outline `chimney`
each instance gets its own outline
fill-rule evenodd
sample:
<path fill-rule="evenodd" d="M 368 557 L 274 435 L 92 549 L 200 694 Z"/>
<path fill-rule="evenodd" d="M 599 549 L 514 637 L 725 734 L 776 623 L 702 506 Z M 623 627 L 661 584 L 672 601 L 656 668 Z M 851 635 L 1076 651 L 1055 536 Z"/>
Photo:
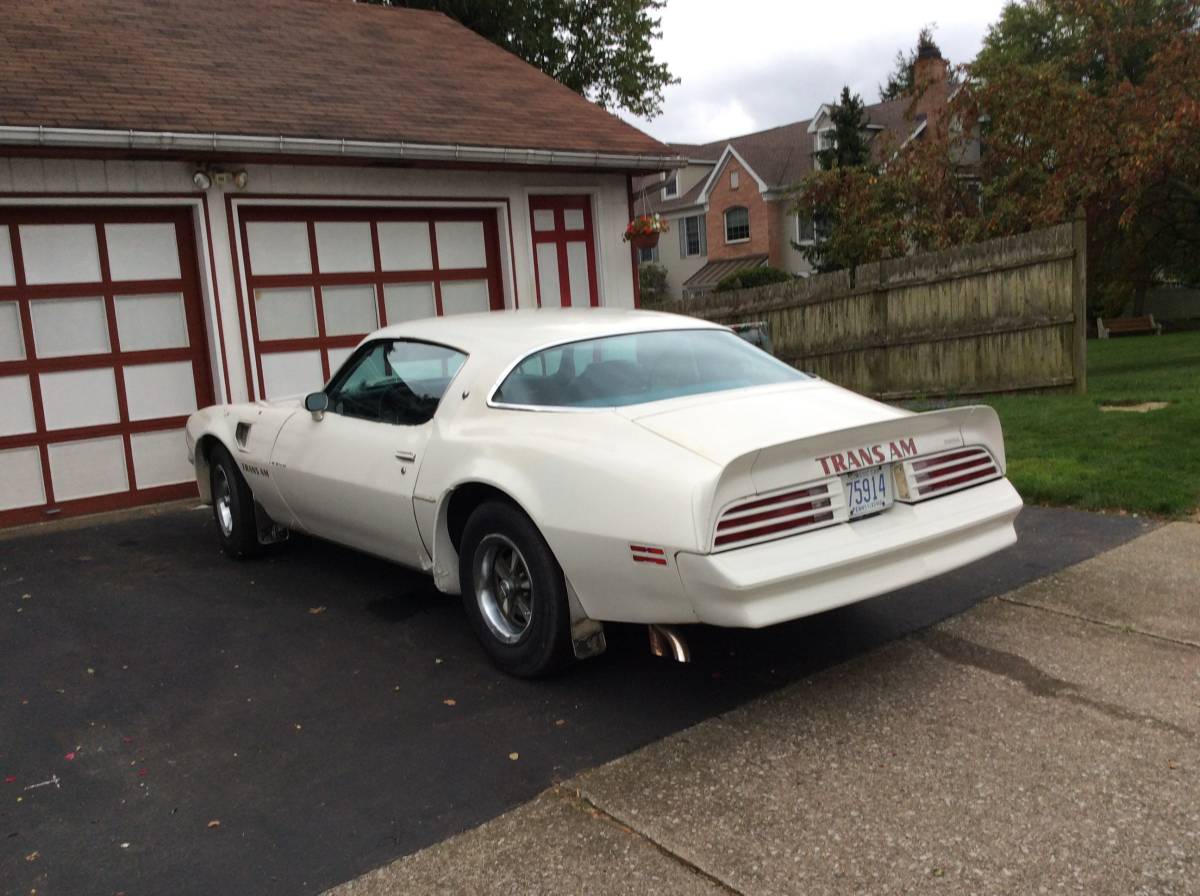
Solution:
<path fill-rule="evenodd" d="M 942 55 L 937 45 L 923 36 L 919 44 L 917 57 L 913 65 L 913 88 L 915 99 L 913 105 L 914 116 L 917 120 L 926 119 L 931 130 L 938 126 L 943 116 L 949 96 L 949 63 Z"/>

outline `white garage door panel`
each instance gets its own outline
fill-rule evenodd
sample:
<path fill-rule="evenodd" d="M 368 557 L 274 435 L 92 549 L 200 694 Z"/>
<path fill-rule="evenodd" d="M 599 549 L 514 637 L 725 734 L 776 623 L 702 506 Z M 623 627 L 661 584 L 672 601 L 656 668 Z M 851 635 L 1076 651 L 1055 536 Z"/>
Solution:
<path fill-rule="evenodd" d="M 129 296 L 118 296 L 115 300 L 118 336 L 122 351 L 137 351 L 187 347 L 188 337 L 184 301 L 181 293 Z"/>
<path fill-rule="evenodd" d="M 488 311 L 489 307 L 487 282 L 483 280 L 464 281 L 442 282 L 442 307 L 444 315 Z"/>
<path fill-rule="evenodd" d="M 569 286 L 573 305 L 578 306 L 588 306 L 590 297 L 590 284 L 591 280 L 587 265 L 587 247 L 585 243 L 576 241 L 566 243 L 566 248 Z"/>
<path fill-rule="evenodd" d="M 19 225 L 19 231 L 26 283 L 31 285 L 97 282 L 101 280 L 101 272 L 95 226 L 91 224 L 51 224 L 47 225 Z"/>
<path fill-rule="evenodd" d="M 46 427 L 52 430 L 119 423 L 119 407 L 114 373 L 111 367 L 85 370 L 43 373 L 39 376 Z"/>
<path fill-rule="evenodd" d="M 194 475 L 194 470 L 188 462 L 183 430 L 168 430 L 150 433 L 139 433 L 131 435 L 131 447 L 136 484 L 139 489 L 155 487 L 189 481 Z"/>
<path fill-rule="evenodd" d="M 533 211 L 533 223 L 535 231 L 550 231 L 554 230 L 554 211 L 551 209 L 537 209 Z"/>
<path fill-rule="evenodd" d="M 57 500 L 71 500 L 121 492 L 129 489 L 123 439 L 119 436 L 51 444 L 48 448 L 52 485 Z"/>
<path fill-rule="evenodd" d="M 178 279 L 180 275 L 176 232 L 173 224 L 159 223 L 133 224 L 109 224 L 105 226 L 105 234 L 111 278 L 118 281 L 171 279 Z"/>
<path fill-rule="evenodd" d="M 313 290 L 306 287 L 255 290 L 255 312 L 260 339 L 267 340 L 312 337 L 317 335 L 316 316 Z"/>
<path fill-rule="evenodd" d="M 322 304 L 327 336 L 354 335 L 364 334 L 378 328 L 378 310 L 374 286 L 322 287 Z"/>
<path fill-rule="evenodd" d="M 28 375 L 0 377 L 0 437 L 34 432 L 36 428 L 34 411 Z"/>
<path fill-rule="evenodd" d="M 328 350 L 328 354 L 331 376 L 335 374 L 350 356 L 354 353 L 354 348 L 332 348 Z"/>
<path fill-rule="evenodd" d="M 317 249 L 318 267 L 321 273 L 343 273 L 372 271 L 374 267 L 374 256 L 369 222 L 315 222 L 315 230 Z"/>
<path fill-rule="evenodd" d="M 561 293 L 559 276 L 557 246 L 553 243 L 537 243 L 536 250 L 537 273 L 540 299 L 543 307 L 559 307 L 561 303 Z"/>
<path fill-rule="evenodd" d="M 477 221 L 457 222 L 444 222 L 436 222 L 437 249 L 439 266 L 444 269 L 483 268 L 487 265 L 483 224 Z"/>
<path fill-rule="evenodd" d="M 45 503 L 45 494 L 41 466 L 40 451 L 36 446 L 0 451 L 0 510 L 5 510 L 35 506 Z"/>
<path fill-rule="evenodd" d="M 432 257 L 429 233 L 429 224 L 425 222 L 385 222 L 378 223 L 377 229 L 381 258 L 381 267 L 385 271 L 429 270 L 432 266 Z"/>
<path fill-rule="evenodd" d="M 564 209 L 564 229 L 569 230 L 584 230 L 585 222 L 583 211 L 578 209 Z"/>
<path fill-rule="evenodd" d="M 249 222 L 246 227 L 251 266 L 255 275 L 293 274 L 306 274 L 311 272 L 307 224 L 300 222 Z"/>
<path fill-rule="evenodd" d="M 261 358 L 266 395 L 267 399 L 272 399 L 303 394 L 320 389 L 323 385 L 321 360 L 319 351 L 314 351 L 264 353 Z"/>
<path fill-rule="evenodd" d="M 123 370 L 129 419 L 135 421 L 178 416 L 190 413 L 196 409 L 195 386 L 192 366 L 189 361 L 172 362 L 127 366 Z"/>
<path fill-rule="evenodd" d="M 384 289 L 385 297 L 385 310 L 389 324 L 436 316 L 436 306 L 434 290 L 432 283 L 406 283 L 402 284 L 387 284 Z"/>
<path fill-rule="evenodd" d="M 34 301 L 30 303 L 30 312 L 37 355 L 41 358 L 63 357 L 77 355 L 108 353 L 111 349 L 108 332 L 108 324 L 103 297 L 68 298 Z"/>
<path fill-rule="evenodd" d="M 19 308 L 15 302 L 0 303 L 0 362 L 24 359 L 25 354 Z"/>
<path fill-rule="evenodd" d="M 0 286 L 15 286 L 15 270 L 11 250 L 11 240 L 8 227 L 0 224 Z"/>

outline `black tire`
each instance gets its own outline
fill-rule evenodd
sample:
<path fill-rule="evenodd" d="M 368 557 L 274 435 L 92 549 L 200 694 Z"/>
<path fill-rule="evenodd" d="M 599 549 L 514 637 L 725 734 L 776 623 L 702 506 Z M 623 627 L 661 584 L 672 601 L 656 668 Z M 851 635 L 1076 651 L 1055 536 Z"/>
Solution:
<path fill-rule="evenodd" d="M 212 449 L 210 457 L 210 484 L 214 519 L 221 548 L 229 556 L 236 559 L 243 559 L 259 553 L 261 549 L 258 539 L 253 497 L 250 489 L 232 457 L 224 446 L 218 445 Z"/>
<path fill-rule="evenodd" d="M 563 574 L 550 549 L 532 521 L 515 506 L 498 500 L 476 507 L 464 527 L 459 554 L 460 577 L 464 609 L 481 644 L 498 667 L 509 674 L 524 678 L 541 677 L 560 670 L 572 661 L 569 606 Z M 524 567 L 528 588 L 521 587 L 520 567 Z M 504 588 L 506 578 L 512 587 Z"/>

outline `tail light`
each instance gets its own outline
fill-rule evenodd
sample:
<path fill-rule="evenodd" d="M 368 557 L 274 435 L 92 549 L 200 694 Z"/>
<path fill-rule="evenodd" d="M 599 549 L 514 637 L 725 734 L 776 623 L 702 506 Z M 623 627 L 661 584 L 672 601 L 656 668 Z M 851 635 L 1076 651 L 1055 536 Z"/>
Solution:
<path fill-rule="evenodd" d="M 806 488 L 794 489 L 778 494 L 742 502 L 726 509 L 721 515 L 717 523 L 714 548 L 718 549 L 744 545 L 804 531 L 834 521 L 833 499 L 829 491 L 829 482 L 823 482 Z"/>
<path fill-rule="evenodd" d="M 913 502 L 945 494 L 975 485 L 999 477 L 1001 473 L 995 461 L 987 449 L 979 446 L 953 450 L 939 455 L 904 462 L 904 471 L 907 489 L 901 489 L 902 496 L 906 491 Z"/>

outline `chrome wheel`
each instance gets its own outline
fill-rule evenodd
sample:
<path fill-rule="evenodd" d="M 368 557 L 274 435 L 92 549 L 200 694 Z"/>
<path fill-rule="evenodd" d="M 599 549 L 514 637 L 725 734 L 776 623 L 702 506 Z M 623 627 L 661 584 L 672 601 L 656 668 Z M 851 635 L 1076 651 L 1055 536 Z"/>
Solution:
<path fill-rule="evenodd" d="M 519 641 L 532 624 L 532 587 L 529 569 L 524 557 L 514 543 L 504 535 L 493 533 L 485 536 L 475 550 L 473 577 L 476 599 L 483 619 L 491 634 L 506 645 Z"/>
<path fill-rule="evenodd" d="M 227 537 L 231 536 L 234 528 L 232 500 L 232 488 L 225 470 L 222 466 L 217 466 L 214 478 L 213 500 L 216 518 L 223 534 Z"/>

